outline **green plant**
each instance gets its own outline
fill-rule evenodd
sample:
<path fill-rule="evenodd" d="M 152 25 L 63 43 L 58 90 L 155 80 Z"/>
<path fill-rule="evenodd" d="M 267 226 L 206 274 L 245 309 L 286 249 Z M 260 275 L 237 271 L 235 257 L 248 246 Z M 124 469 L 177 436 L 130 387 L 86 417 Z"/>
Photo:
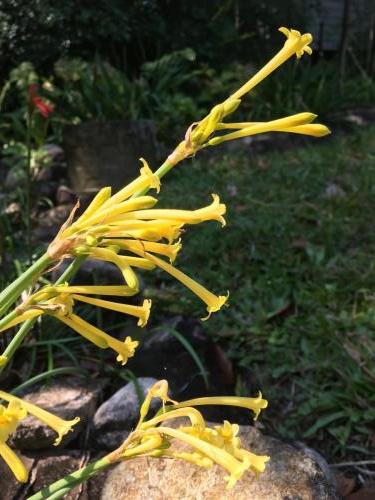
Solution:
<path fill-rule="evenodd" d="M 299 58 L 305 53 L 311 54 L 311 35 L 280 27 L 287 40 L 282 49 L 258 72 L 226 99 L 213 107 L 205 117 L 188 128 L 184 138 L 154 173 L 143 158 L 140 176 L 113 195 L 110 187 L 102 188 L 82 214 L 75 219 L 76 206 L 43 255 L 1 293 L 0 300 L 3 316 L 0 322 L 0 332 L 22 324 L 0 357 L 0 370 L 9 363 L 38 319 L 48 317 L 67 326 L 99 348 L 114 351 L 118 362 L 123 366 L 134 354 L 139 342 L 128 336 L 121 342 L 77 314 L 77 303 L 119 312 L 137 318 L 139 326 L 145 326 L 150 314 L 151 300 L 145 299 L 141 305 L 126 304 L 118 301 L 108 300 L 108 296 L 124 298 L 138 294 L 140 286 L 134 267 L 150 271 L 158 267 L 183 284 L 206 305 L 207 319 L 225 305 L 229 295 L 216 295 L 188 276 L 173 264 L 181 247 L 180 237 L 185 226 L 194 225 L 207 221 L 218 221 L 224 227 L 226 207 L 215 193 L 211 205 L 195 210 L 163 209 L 153 208 L 158 200 L 147 193 L 152 189 L 160 191 L 160 179 L 182 161 L 201 150 L 227 141 L 268 131 L 293 133 L 320 137 L 329 134 L 327 127 L 313 122 L 317 115 L 310 113 L 301 113 L 268 122 L 227 122 L 228 116 L 235 112 L 245 95 L 286 61 L 295 55 Z M 141 406 L 139 422 L 121 446 L 101 459 L 60 480 L 33 496 L 33 500 L 44 498 L 60 498 L 76 486 L 99 470 L 117 462 L 139 456 L 146 456 L 183 458 L 202 466 L 221 465 L 228 473 L 228 487 L 232 487 L 245 471 L 263 472 L 269 457 L 255 455 L 243 449 L 237 435 L 239 428 L 225 421 L 224 425 L 208 428 L 196 406 L 216 404 L 244 407 L 253 411 L 256 419 L 268 403 L 260 394 L 255 398 L 232 396 L 198 398 L 180 403 L 172 400 L 168 393 L 168 383 L 164 380 L 152 386 Z M 2 430 L 0 442 L 0 453 L 20 481 L 27 482 L 27 469 L 5 442 L 21 420 L 29 413 L 39 418 L 58 433 L 57 445 L 79 420 L 64 421 L 35 406 L 4 391 L 0 391 L 0 398 L 9 403 L 7 407 L 0 406 Z M 86 258 L 102 260 L 115 264 L 123 277 L 125 284 L 104 286 L 69 285 L 69 281 Z M 39 278 L 53 264 L 58 265 L 65 256 L 73 257 L 73 262 L 54 284 L 38 285 Z M 149 405 L 154 397 L 162 400 L 162 409 L 154 418 L 148 418 Z M 190 421 L 190 425 L 173 428 L 165 425 L 165 421 L 186 416 Z M 191 451 L 182 454 L 170 447 L 173 440 L 178 440 L 190 446 Z M 49 376 L 54 369 L 51 351 L 53 347 L 50 343 L 47 349 L 47 371 L 42 376 Z M 11 307 L 31 284 L 32 290 L 16 308 Z M 199 366 L 198 359 L 190 352 Z"/>

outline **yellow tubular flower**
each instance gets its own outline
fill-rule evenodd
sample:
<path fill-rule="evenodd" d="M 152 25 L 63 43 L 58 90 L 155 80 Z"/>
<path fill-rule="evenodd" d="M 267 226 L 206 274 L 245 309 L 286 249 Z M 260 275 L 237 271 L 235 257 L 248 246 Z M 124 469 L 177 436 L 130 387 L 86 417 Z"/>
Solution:
<path fill-rule="evenodd" d="M 9 322 L 4 326 L 0 328 L 0 332 L 4 331 L 14 326 L 27 320 L 35 318 L 43 314 L 44 312 L 45 311 L 34 309 L 30 309 L 21 314 L 20 314 L 14 319 Z"/>
<path fill-rule="evenodd" d="M 225 221 L 223 215 L 226 211 L 225 205 L 220 203 L 219 197 L 213 193 L 213 202 L 208 206 L 194 211 L 184 210 L 158 209 L 138 210 L 123 214 L 122 219 L 125 220 L 139 219 L 144 220 L 157 219 L 172 220 L 176 220 L 183 223 L 194 224 L 210 220 L 217 220 L 223 225 L 225 225 Z"/>
<path fill-rule="evenodd" d="M 12 471 L 18 481 L 22 482 L 26 482 L 28 478 L 28 473 L 24 464 L 10 447 L 6 443 L 9 437 L 16 429 L 19 422 L 27 416 L 27 412 L 24 407 L 15 401 L 10 401 L 7 407 L 0 405 L 0 455 L 4 460 Z"/>
<path fill-rule="evenodd" d="M 102 208 L 105 203 L 111 196 L 111 187 L 104 187 L 99 191 L 84 212 L 77 221 L 74 225 L 75 225 L 79 222 L 81 224 L 88 219 L 93 215 L 101 208 Z"/>
<path fill-rule="evenodd" d="M 158 192 L 160 191 L 160 180 L 151 170 L 146 161 L 141 157 L 140 160 L 144 166 L 140 169 L 140 176 L 137 178 L 114 195 L 102 206 L 105 208 L 110 204 L 112 205 L 121 202 L 141 190 L 148 187 L 153 188 Z"/>
<path fill-rule="evenodd" d="M 298 30 L 289 30 L 286 28 L 282 27 L 278 29 L 287 37 L 287 39 L 282 49 L 259 71 L 245 84 L 238 90 L 228 98 L 228 100 L 239 99 L 251 90 L 271 73 L 274 71 L 291 57 L 295 54 L 299 59 L 303 54 L 305 52 L 310 55 L 312 50 L 309 46 L 313 39 L 311 34 L 307 33 L 302 35 Z"/>
<path fill-rule="evenodd" d="M 133 341 L 129 336 L 122 342 L 112 337 L 74 314 L 67 316 L 58 315 L 58 319 L 64 323 L 81 335 L 92 342 L 99 347 L 104 349 L 108 347 L 118 353 L 117 359 L 123 366 L 127 361 L 128 359 L 134 355 L 135 349 L 138 345 L 138 341 Z"/>
<path fill-rule="evenodd" d="M 179 238 L 183 224 L 181 221 L 150 220 L 146 221 L 138 220 L 130 220 L 126 221 L 119 221 L 110 225 L 106 235 L 107 238 L 129 238 L 131 237 L 137 239 L 155 241 L 159 241 L 162 239 L 167 239 L 169 243 L 170 243 Z"/>
<path fill-rule="evenodd" d="M 123 296 L 131 296 L 136 294 L 135 290 L 129 287 L 123 285 L 115 286 L 95 286 L 79 286 L 73 285 L 75 286 L 65 285 L 60 285 L 48 287 L 49 288 L 57 293 L 79 294 L 98 295 Z"/>
<path fill-rule="evenodd" d="M 126 257 L 121 256 L 117 255 L 114 251 L 108 249 L 95 247 L 90 250 L 90 255 L 101 260 L 103 260 L 114 263 L 120 270 L 124 277 L 125 281 L 130 288 L 139 291 L 139 284 L 138 279 L 136 275 L 126 260 Z"/>
<path fill-rule="evenodd" d="M 64 435 L 71 431 L 73 426 L 79 422 L 79 417 L 68 421 L 50 413 L 29 402 L 16 397 L 3 391 L 0 391 L 0 398 L 12 404 L 17 404 L 19 408 L 21 408 L 28 413 L 34 416 L 53 429 L 58 435 L 55 441 L 54 446 L 59 445 Z"/>
<path fill-rule="evenodd" d="M 150 314 L 151 304 L 151 300 L 145 299 L 142 306 L 138 306 L 125 304 L 88 297 L 80 295 L 74 294 L 73 298 L 77 300 L 104 308 L 120 312 L 126 314 L 134 316 L 139 318 L 138 326 L 144 327 L 147 323 Z"/>
<path fill-rule="evenodd" d="M 202 320 L 207 320 L 212 313 L 218 311 L 227 301 L 229 293 L 225 296 L 216 296 L 184 273 L 166 262 L 147 252 L 144 253 L 145 257 L 149 259 L 159 267 L 167 272 L 182 283 L 200 298 L 204 302 L 206 303 L 208 316 Z"/>
<path fill-rule="evenodd" d="M 163 435 L 172 437 L 191 446 L 191 447 L 210 459 L 225 469 L 230 473 L 230 477 L 228 479 L 228 488 L 232 487 L 236 481 L 240 479 L 248 467 L 248 466 L 232 456 L 232 455 L 223 449 L 213 445 L 180 429 L 174 429 L 167 427 L 161 426 L 154 429 Z"/>
<path fill-rule="evenodd" d="M 154 206 L 158 200 L 150 196 L 143 196 L 125 201 L 124 202 L 112 205 L 102 210 L 100 209 L 96 211 L 93 215 L 84 221 L 84 225 L 78 222 L 75 226 L 75 230 L 81 230 L 84 228 L 89 228 L 97 223 L 106 224 L 110 223 L 112 219 L 113 219 L 120 215 L 137 210 L 148 209 Z"/>
<path fill-rule="evenodd" d="M 147 241 L 141 241 L 129 239 L 124 239 L 120 240 L 105 240 L 105 243 L 112 244 L 118 243 L 119 247 L 123 250 L 127 250 L 139 253 L 141 256 L 145 250 L 147 251 L 167 256 L 169 258 L 170 262 L 174 262 L 182 246 L 179 239 L 174 245 Z"/>
<path fill-rule="evenodd" d="M 254 135 L 265 132 L 289 132 L 310 135 L 314 135 L 320 137 L 329 134 L 330 130 L 326 126 L 319 124 L 311 124 L 311 121 L 315 119 L 316 115 L 309 113 L 300 113 L 298 114 L 269 122 L 247 123 L 220 124 L 220 129 L 233 128 L 238 128 L 237 131 L 213 138 L 207 143 L 210 145 L 216 145 L 225 141 L 232 140 L 243 137 Z"/>
<path fill-rule="evenodd" d="M 194 408 L 190 407 L 188 408 L 184 408 L 168 411 L 167 413 L 163 413 L 145 422 L 140 425 L 140 429 L 145 430 L 149 429 L 162 422 L 176 418 L 180 418 L 182 417 L 189 418 L 191 425 L 197 427 L 201 428 L 205 428 L 205 422 L 200 412 Z"/>
<path fill-rule="evenodd" d="M 262 394 L 259 392 L 258 398 L 253 398 L 232 396 L 228 396 L 206 397 L 193 399 L 189 400 L 173 405 L 173 408 L 182 408 L 187 406 L 210 405 L 217 405 L 232 406 L 246 408 L 254 412 L 255 414 L 254 420 L 256 420 L 263 409 L 267 408 L 268 404 L 268 401 L 262 398 Z"/>
<path fill-rule="evenodd" d="M 127 459 L 134 456 L 146 456 L 151 453 L 152 453 L 157 449 L 163 445 L 163 440 L 161 435 L 156 432 L 149 435 L 144 437 L 141 444 L 132 448 L 129 448 L 124 451 L 122 455 L 123 458 Z"/>

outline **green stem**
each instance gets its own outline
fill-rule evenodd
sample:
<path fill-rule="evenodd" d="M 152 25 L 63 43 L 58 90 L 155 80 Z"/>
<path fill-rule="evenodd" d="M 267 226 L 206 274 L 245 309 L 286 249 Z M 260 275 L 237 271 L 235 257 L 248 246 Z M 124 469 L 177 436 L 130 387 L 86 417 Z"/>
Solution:
<path fill-rule="evenodd" d="M 26 170 L 26 229 L 27 251 L 28 256 L 29 264 L 31 264 L 31 183 L 31 134 L 32 114 L 32 110 L 29 108 L 27 115 L 26 142 L 27 151 Z"/>
<path fill-rule="evenodd" d="M 63 283 L 68 281 L 75 275 L 83 261 L 88 257 L 84 255 L 83 255 L 76 257 L 70 264 L 62 274 L 55 283 L 55 285 L 63 284 Z"/>
<path fill-rule="evenodd" d="M 89 464 L 83 468 L 76 471 L 55 482 L 28 498 L 27 500 L 41 500 L 45 499 L 56 500 L 66 494 L 77 485 L 87 480 L 101 470 L 107 467 L 112 463 L 105 457 Z"/>
<path fill-rule="evenodd" d="M 43 271 L 51 264 L 52 260 L 47 253 L 45 253 L 21 275 L 4 289 L 0 294 L 0 315 L 2 315 L 17 299 L 21 294 L 32 282 L 36 280 Z"/>
<path fill-rule="evenodd" d="M 7 357 L 8 361 L 12 358 L 18 348 L 30 330 L 33 326 L 36 320 L 36 318 L 25 321 L 21 327 L 10 342 L 2 355 Z M 76 273 L 85 257 L 86 256 L 79 256 L 71 263 L 60 277 L 55 284 L 57 285 L 69 280 Z M 5 368 L 6 364 L 0 366 L 0 374 L 4 368 Z"/>
<path fill-rule="evenodd" d="M 7 358 L 7 363 L 0 366 L 0 374 L 13 356 L 20 345 L 23 341 L 25 337 L 30 330 L 34 324 L 37 318 L 33 318 L 28 320 L 24 322 L 18 331 L 12 339 L 5 350 L 5 351 L 1 354 Z"/>

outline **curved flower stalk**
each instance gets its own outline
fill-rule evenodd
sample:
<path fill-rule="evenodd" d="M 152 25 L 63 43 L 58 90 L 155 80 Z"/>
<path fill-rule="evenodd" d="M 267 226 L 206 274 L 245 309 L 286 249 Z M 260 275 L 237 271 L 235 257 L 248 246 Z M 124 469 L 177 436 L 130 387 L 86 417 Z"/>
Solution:
<path fill-rule="evenodd" d="M 134 295 L 134 290 L 126 286 L 71 286 L 65 284 L 56 286 L 46 286 L 32 295 L 13 312 L 8 322 L 5 317 L 1 323 L 6 323 L 0 327 L 0 332 L 8 329 L 27 320 L 46 314 L 50 315 L 68 326 L 100 348 L 105 349 L 110 348 L 118 354 L 117 359 L 123 366 L 129 358 L 133 356 L 138 343 L 127 336 L 122 342 L 112 337 L 80 317 L 73 311 L 76 301 L 111 310 L 117 311 L 138 318 L 138 325 L 144 327 L 147 323 L 150 314 L 151 300 L 145 299 L 141 306 L 131 305 L 92 297 L 89 295 L 110 295 L 125 296 Z"/>
<path fill-rule="evenodd" d="M 254 122 L 242 123 L 225 123 L 225 118 L 237 110 L 241 103 L 241 99 L 263 80 L 295 54 L 299 60 L 304 53 L 311 54 L 313 49 L 309 46 L 312 41 L 312 35 L 308 33 L 302 34 L 296 30 L 282 27 L 278 30 L 285 35 L 287 39 L 282 48 L 272 59 L 243 85 L 223 102 L 213 107 L 208 115 L 200 121 L 194 123 L 189 127 L 183 140 L 168 158 L 168 162 L 172 166 L 189 156 L 193 155 L 202 148 L 209 146 L 214 146 L 222 142 L 265 132 L 288 132 L 321 137 L 330 133 L 329 129 L 324 125 L 311 123 L 317 116 L 311 113 L 303 113 L 278 120 L 261 123 Z M 234 128 L 237 132 L 216 136 L 215 132 Z M 295 122 L 296 117 L 300 117 L 300 123 Z"/>
<path fill-rule="evenodd" d="M 26 482 L 28 478 L 28 473 L 26 468 L 22 461 L 10 447 L 6 443 L 10 435 L 15 432 L 20 421 L 24 419 L 29 414 L 34 416 L 53 429 L 58 435 L 55 441 L 54 446 L 59 445 L 64 435 L 73 430 L 73 426 L 81 420 L 77 417 L 69 421 L 64 420 L 29 402 L 16 397 L 3 391 L 0 391 L 0 399 L 8 402 L 8 406 L 0 405 L 0 455 L 10 468 L 18 481 L 22 482 Z"/>

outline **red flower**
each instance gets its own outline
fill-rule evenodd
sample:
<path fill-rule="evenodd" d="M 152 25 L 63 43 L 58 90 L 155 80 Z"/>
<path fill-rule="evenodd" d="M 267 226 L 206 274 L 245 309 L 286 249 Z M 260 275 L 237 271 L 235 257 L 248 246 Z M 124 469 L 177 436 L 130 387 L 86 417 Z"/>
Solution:
<path fill-rule="evenodd" d="M 38 84 L 31 84 L 28 88 L 28 92 L 30 99 L 31 108 L 36 108 L 44 118 L 48 118 L 50 114 L 54 111 L 54 106 L 49 104 L 41 98 L 38 94 Z"/>
<path fill-rule="evenodd" d="M 48 118 L 49 114 L 53 112 L 54 110 L 54 106 L 47 103 L 39 96 L 35 96 L 37 97 L 32 98 L 32 103 L 33 105 L 39 112 L 44 118 Z"/>

